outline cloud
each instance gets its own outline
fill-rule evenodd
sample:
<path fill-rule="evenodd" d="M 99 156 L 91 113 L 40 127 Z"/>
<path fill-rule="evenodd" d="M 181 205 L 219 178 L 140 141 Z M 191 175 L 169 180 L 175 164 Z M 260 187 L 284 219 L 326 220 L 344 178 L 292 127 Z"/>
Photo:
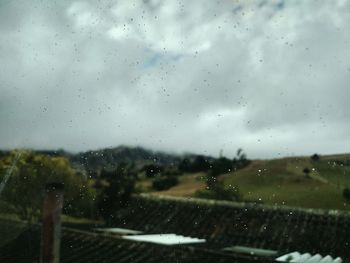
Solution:
<path fill-rule="evenodd" d="M 216 154 L 222 149 L 231 157 L 240 146 L 252 157 L 271 157 L 283 155 L 340 152 L 348 151 L 350 144 L 347 135 L 350 130 L 350 111 L 348 106 L 350 69 L 350 56 L 348 49 L 350 38 L 350 4 L 346 1 L 224 1 L 203 3 L 202 1 L 116 1 L 65 1 L 45 3 L 34 1 L 8 1 L 1 4 L 0 15 L 0 147 L 64 148 L 75 151 L 125 144 L 141 145 L 157 149 L 180 152 L 187 151 Z"/>

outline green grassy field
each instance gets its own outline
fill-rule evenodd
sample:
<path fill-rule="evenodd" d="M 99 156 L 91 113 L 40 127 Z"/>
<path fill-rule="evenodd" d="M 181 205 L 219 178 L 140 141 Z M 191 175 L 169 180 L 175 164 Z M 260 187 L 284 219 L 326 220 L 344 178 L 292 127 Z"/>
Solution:
<path fill-rule="evenodd" d="M 267 204 L 272 204 L 294 206 L 308 208 L 333 209 L 350 210 L 350 206 L 344 199 L 342 195 L 343 187 L 350 187 L 350 166 L 346 166 L 334 165 L 333 161 L 337 160 L 337 156 L 323 158 L 318 161 L 313 161 L 309 158 L 304 157 L 294 158 L 288 158 L 264 161 L 253 161 L 251 165 L 237 172 L 225 175 L 223 179 L 227 187 L 234 186 L 238 186 L 243 194 L 244 199 L 250 201 L 260 201 Z M 307 167 L 312 171 L 307 178 L 302 170 Z M 341 156 L 345 159 L 350 156 Z"/>
<path fill-rule="evenodd" d="M 336 155 L 332 156 L 322 156 L 320 160 L 316 161 L 312 161 L 309 157 L 303 157 L 287 158 L 268 160 L 255 160 L 248 166 L 240 170 L 220 176 L 220 180 L 223 180 L 225 187 L 234 187 L 238 186 L 243 196 L 244 201 L 256 201 L 267 204 L 276 205 L 282 205 L 307 208 L 350 210 L 350 204 L 342 197 L 342 192 L 345 187 L 350 187 L 350 165 L 343 165 L 335 164 L 334 161 L 345 160 L 350 160 L 350 155 Z M 194 187 L 193 180 L 181 180 L 179 185 L 164 192 L 157 194 L 174 195 L 174 191 L 177 195 L 190 196 L 195 192 L 191 188 L 190 182 Z M 311 171 L 308 177 L 304 175 L 303 171 L 307 166 Z M 181 189 L 181 191 L 176 191 L 176 189 Z"/>
<path fill-rule="evenodd" d="M 140 192 L 149 193 L 156 195 L 162 195 L 173 196 L 186 197 L 193 196 L 196 191 L 205 189 L 206 186 L 203 179 L 206 173 L 201 173 L 185 174 L 178 177 L 179 183 L 175 186 L 167 190 L 161 191 L 155 191 L 152 187 L 152 179 L 148 178 L 137 182 L 137 188 Z"/>

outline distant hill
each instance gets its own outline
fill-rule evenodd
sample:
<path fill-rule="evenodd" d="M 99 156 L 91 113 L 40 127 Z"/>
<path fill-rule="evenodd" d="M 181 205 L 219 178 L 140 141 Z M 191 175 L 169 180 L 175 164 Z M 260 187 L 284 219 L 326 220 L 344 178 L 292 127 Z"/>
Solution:
<path fill-rule="evenodd" d="M 252 162 L 251 165 L 235 173 L 228 174 L 224 177 L 226 185 L 237 185 L 243 193 L 247 200 L 257 200 L 269 204 L 286 205 L 309 208 L 338 209 L 349 210 L 350 206 L 342 196 L 343 189 L 350 186 L 350 165 L 345 165 L 339 161 L 346 163 L 350 156 L 343 155 L 338 159 L 339 156 L 321 156 L 321 160 L 315 161 L 311 160 L 309 157 L 285 158 L 273 160 L 257 161 Z M 307 176 L 303 171 L 306 167 L 311 171 Z"/>
<path fill-rule="evenodd" d="M 149 150 L 142 147 L 132 147 L 124 145 L 112 148 L 107 148 L 76 153 L 68 152 L 62 149 L 56 150 L 35 150 L 35 152 L 51 156 L 62 156 L 68 158 L 76 169 L 86 171 L 91 175 L 95 176 L 101 169 L 114 169 L 119 163 L 124 162 L 133 163 L 135 166 L 140 168 L 146 164 L 151 164 L 151 163 L 163 166 L 177 166 L 183 158 L 193 160 L 199 155 L 187 153 L 183 155 L 177 154 L 165 153 L 165 152 Z M 10 152 L 8 150 L 0 151 L 0 158 Z M 207 160 L 211 161 L 215 159 L 215 158 L 208 156 L 204 156 Z"/>
<path fill-rule="evenodd" d="M 331 209 L 350 210 L 350 203 L 345 200 L 342 193 L 344 188 L 350 188 L 350 154 L 340 154 L 338 155 L 332 155 L 320 156 L 320 160 L 314 160 L 309 157 L 292 157 L 268 160 L 254 160 L 246 167 L 240 170 L 234 171 L 220 176 L 220 180 L 222 180 L 227 188 L 238 187 L 243 196 L 244 201 L 261 203 L 273 205 L 282 205 L 307 208 Z M 168 191 L 158 192 L 153 193 L 155 194 L 182 196 L 194 196 L 194 186 L 201 190 L 204 186 L 199 184 L 199 179 L 204 176 L 192 174 L 194 176 L 184 177 L 176 187 L 170 188 Z M 304 173 L 305 168 L 309 169 L 309 175 Z"/>
<path fill-rule="evenodd" d="M 97 171 L 103 169 L 101 168 L 111 169 L 115 168 L 120 162 L 133 162 L 137 166 L 141 166 L 148 163 L 155 163 L 159 165 L 167 165 L 165 166 L 177 165 L 180 160 L 181 160 L 181 156 L 162 152 L 157 152 L 139 147 L 118 146 L 119 147 L 83 152 L 70 156 L 71 161 L 75 164 L 79 164 L 83 166 L 88 170 Z"/>
<path fill-rule="evenodd" d="M 63 156 L 69 159 L 76 168 L 85 169 L 89 174 L 94 174 L 102 169 L 114 169 L 119 163 L 124 162 L 133 163 L 137 166 L 142 166 L 149 163 L 153 163 L 166 166 L 177 165 L 183 157 L 179 155 L 166 153 L 158 151 L 154 151 L 140 147 L 119 146 L 112 148 L 106 148 L 81 152 L 75 154 L 62 150 L 36 150 L 37 153 L 53 156 Z"/>

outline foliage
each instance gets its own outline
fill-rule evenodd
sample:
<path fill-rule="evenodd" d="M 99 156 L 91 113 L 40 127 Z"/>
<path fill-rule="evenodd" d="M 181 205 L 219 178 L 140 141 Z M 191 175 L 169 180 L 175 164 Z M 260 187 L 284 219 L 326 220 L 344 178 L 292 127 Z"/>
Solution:
<path fill-rule="evenodd" d="M 320 159 L 320 155 L 319 155 L 315 153 L 316 154 L 314 154 L 310 157 L 312 161 L 319 161 Z"/>
<path fill-rule="evenodd" d="M 175 155 L 168 154 L 160 152 L 156 152 L 140 147 L 136 147 L 120 146 L 115 148 L 107 148 L 99 150 L 83 152 L 75 155 L 71 155 L 71 159 L 74 164 L 78 164 L 84 167 L 84 168 L 93 178 L 97 178 L 97 174 L 99 174 L 102 169 L 115 170 L 120 163 L 124 162 L 128 163 L 133 162 L 137 164 L 142 165 L 149 163 L 151 160 L 162 166 L 166 166 L 179 161 L 179 157 Z"/>
<path fill-rule="evenodd" d="M 218 158 L 213 162 L 207 175 L 205 179 L 206 179 L 207 190 L 203 191 L 199 191 L 198 194 L 203 197 L 207 196 L 207 198 L 216 199 L 226 200 L 237 201 L 241 200 L 241 196 L 239 192 L 237 187 L 229 188 L 225 188 L 223 182 L 219 181 L 218 178 L 219 175 L 228 173 L 233 170 L 237 170 L 242 168 L 248 165 L 249 161 L 246 159 L 246 155 L 244 154 L 242 149 L 238 149 L 236 157 L 231 161 L 230 159 L 223 157 Z"/>
<path fill-rule="evenodd" d="M 231 161 L 231 160 L 225 157 L 221 157 L 212 162 L 212 164 L 210 168 L 211 174 L 211 176 L 217 176 L 221 174 L 229 173 L 233 170 L 238 170 L 243 168 L 250 164 L 250 161 L 247 159 L 246 155 L 240 147 L 237 151 L 236 157 Z"/>
<path fill-rule="evenodd" d="M 224 183 L 218 179 L 219 175 L 230 173 L 233 169 L 235 171 L 247 166 L 250 162 L 246 157 L 242 149 L 238 149 L 236 156 L 232 161 L 225 157 L 221 157 L 213 161 L 205 179 L 206 180 L 207 190 L 197 191 L 196 195 L 199 197 L 213 199 L 233 201 L 241 201 L 242 197 L 239 191 L 238 187 L 231 187 L 225 188 Z"/>
<path fill-rule="evenodd" d="M 69 206 L 85 195 L 85 190 L 87 187 L 87 180 L 82 176 L 77 176 L 75 171 L 71 166 L 69 160 L 63 157 L 51 157 L 46 155 L 36 154 L 31 151 L 21 151 L 21 156 L 13 173 L 8 181 L 2 194 L 3 200 L 11 204 L 21 219 L 30 221 L 39 215 L 42 207 L 45 187 L 46 183 L 56 182 L 63 183 L 65 188 L 65 204 Z M 5 171 L 11 166 L 17 152 L 13 151 L 0 161 L 0 176 L 3 176 Z"/>
<path fill-rule="evenodd" d="M 133 167 L 125 163 L 120 163 L 115 170 L 101 170 L 101 179 L 107 181 L 108 184 L 100 189 L 97 199 L 97 207 L 99 215 L 103 217 L 108 222 L 113 216 L 114 212 L 121 208 L 126 207 L 135 188 L 135 181 L 136 175 L 133 171 Z"/>
<path fill-rule="evenodd" d="M 242 196 L 238 188 L 239 187 L 235 187 L 225 188 L 223 183 L 221 182 L 216 182 L 211 188 L 209 187 L 205 190 L 201 190 L 197 191 L 195 195 L 200 198 L 212 199 L 217 200 L 238 201 L 242 201 Z"/>
<path fill-rule="evenodd" d="M 181 171 L 185 173 L 188 172 L 193 173 L 197 172 L 208 171 L 210 167 L 210 162 L 205 157 L 201 155 L 198 155 L 191 159 L 190 159 L 186 157 L 179 163 L 178 168 Z"/>
<path fill-rule="evenodd" d="M 164 168 L 162 166 L 154 164 L 148 164 L 143 167 L 143 169 L 145 172 L 146 177 L 151 178 L 156 176 L 163 172 Z"/>
<path fill-rule="evenodd" d="M 217 180 L 217 176 L 214 172 L 213 174 L 213 171 L 209 171 L 207 175 L 206 175 L 204 179 L 205 179 L 205 182 L 207 186 L 207 188 L 213 188 L 215 184 L 216 184 L 218 179 Z"/>
<path fill-rule="evenodd" d="M 192 164 L 192 172 L 197 172 L 208 171 L 210 167 L 210 163 L 209 162 L 204 156 L 200 155 L 197 155 Z"/>
<path fill-rule="evenodd" d="M 233 165 L 231 160 L 225 157 L 220 157 L 220 158 L 215 160 L 212 164 L 210 172 L 211 174 L 211 176 L 218 176 L 218 175 L 230 172 L 232 169 Z"/>
<path fill-rule="evenodd" d="M 169 166 L 171 167 L 166 167 L 162 173 L 160 174 L 167 176 L 178 176 L 183 174 L 178 170 L 179 169 L 175 166 Z"/>
<path fill-rule="evenodd" d="M 343 196 L 349 203 L 350 201 L 350 188 L 344 188 L 343 192 Z"/>
<path fill-rule="evenodd" d="M 63 212 L 68 215 L 79 217 L 90 218 L 95 218 L 96 210 L 96 190 L 92 188 L 87 186 L 87 184 L 84 184 L 79 190 L 79 195 L 78 197 L 71 200 L 63 207 Z"/>
<path fill-rule="evenodd" d="M 169 176 L 165 176 L 154 179 L 153 184 L 152 182 L 152 187 L 156 190 L 160 191 L 169 189 L 170 188 L 177 185 L 178 184 L 178 180 L 176 176 L 171 176 L 171 175 Z"/>
<path fill-rule="evenodd" d="M 309 177 L 309 175 L 311 171 L 310 169 L 306 167 L 306 168 L 303 169 L 303 173 L 305 174 L 305 177 Z"/>
<path fill-rule="evenodd" d="M 250 164 L 250 160 L 247 159 L 246 155 L 240 147 L 237 151 L 236 156 L 237 157 L 233 158 L 232 165 L 234 170 L 242 169 Z"/>
<path fill-rule="evenodd" d="M 183 158 L 185 159 L 182 159 L 178 166 L 178 169 L 182 172 L 192 172 L 191 165 L 191 163 L 189 159 L 187 158 Z"/>
<path fill-rule="evenodd" d="M 192 173 L 197 172 L 205 172 L 210 170 L 214 176 L 218 176 L 218 175 L 230 172 L 232 170 L 237 170 L 242 168 L 246 166 L 250 163 L 242 149 L 238 149 L 236 156 L 233 160 L 231 160 L 225 157 L 221 156 L 217 159 L 209 159 L 204 156 L 200 155 L 191 158 L 185 157 L 187 158 L 182 159 L 178 166 L 178 169 L 183 172 L 188 172 Z"/>

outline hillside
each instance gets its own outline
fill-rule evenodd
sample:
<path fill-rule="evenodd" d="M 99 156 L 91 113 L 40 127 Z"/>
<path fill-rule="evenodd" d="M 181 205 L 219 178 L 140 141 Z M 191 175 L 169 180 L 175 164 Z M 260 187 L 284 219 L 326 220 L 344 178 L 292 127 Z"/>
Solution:
<path fill-rule="evenodd" d="M 276 205 L 281 205 L 310 208 L 350 210 L 350 205 L 343 197 L 343 189 L 350 186 L 350 154 L 324 155 L 319 160 L 314 160 L 309 157 L 292 157 L 268 160 L 252 160 L 249 165 L 242 169 L 218 176 L 226 188 L 238 188 L 243 200 L 247 202 L 255 202 Z M 56 156 L 64 156 L 70 159 L 75 168 L 86 171 L 94 178 L 102 168 L 114 168 L 121 162 L 131 162 L 135 165 L 136 171 L 140 173 L 145 164 L 155 163 L 166 167 L 167 172 L 172 167 L 178 177 L 178 184 L 165 191 L 155 191 L 152 187 L 153 178 L 146 177 L 141 174 L 137 182 L 137 188 L 139 192 L 146 192 L 158 195 L 192 197 L 196 196 L 197 191 L 206 189 L 205 179 L 207 173 L 201 172 L 193 173 L 189 171 L 182 172 L 175 169 L 185 157 L 194 160 L 196 155 L 188 155 L 184 156 L 152 151 L 139 147 L 133 147 L 119 146 L 119 147 L 90 151 L 74 154 L 62 150 L 58 151 L 36 151 L 41 153 Z M 303 170 L 309 168 L 310 173 L 306 175 Z M 214 158 L 208 157 L 209 162 L 213 163 Z M 4 150 L 1 154 L 7 154 Z"/>
<path fill-rule="evenodd" d="M 118 163 L 123 162 L 132 162 L 136 165 L 143 165 L 147 163 L 156 163 L 162 165 L 170 165 L 179 163 L 180 158 L 179 156 L 165 153 L 161 152 L 155 152 L 151 150 L 145 149 L 141 147 L 135 147 L 119 146 L 119 147 L 83 152 L 71 156 L 71 160 L 74 164 L 78 165 L 82 165 L 86 170 L 91 171 L 97 171 L 103 168 L 115 168 Z"/>
<path fill-rule="evenodd" d="M 137 168 L 141 168 L 146 164 L 151 164 L 151 163 L 167 167 L 176 166 L 185 158 L 189 160 L 194 160 L 198 155 L 189 153 L 181 155 L 152 150 L 141 147 L 134 147 L 121 145 L 117 147 L 86 151 L 85 152 L 73 153 L 61 149 L 59 150 L 34 150 L 34 152 L 51 156 L 62 156 L 68 158 L 76 169 L 83 171 L 84 170 L 94 177 L 101 169 L 114 169 L 122 162 L 133 163 Z M 8 150 L 0 150 L 0 159 L 11 151 Z M 206 160 L 211 161 L 215 160 L 215 157 L 204 156 Z"/>
<path fill-rule="evenodd" d="M 350 155 L 338 155 L 322 156 L 320 160 L 314 161 L 307 157 L 286 158 L 269 160 L 253 160 L 250 165 L 240 170 L 219 176 L 227 188 L 232 187 L 238 187 L 243 195 L 243 201 L 254 201 L 267 204 L 292 206 L 310 208 L 333 209 L 350 210 L 350 204 L 346 203 L 342 195 L 343 188 L 350 186 Z M 188 189 L 190 185 L 185 184 L 199 185 L 193 183 L 193 177 L 192 180 L 181 180 L 179 185 L 166 191 L 154 193 L 164 195 L 174 195 L 193 196 L 193 188 L 189 192 L 176 190 L 180 189 Z M 304 168 L 309 168 L 310 172 L 307 177 L 303 172 Z"/>

